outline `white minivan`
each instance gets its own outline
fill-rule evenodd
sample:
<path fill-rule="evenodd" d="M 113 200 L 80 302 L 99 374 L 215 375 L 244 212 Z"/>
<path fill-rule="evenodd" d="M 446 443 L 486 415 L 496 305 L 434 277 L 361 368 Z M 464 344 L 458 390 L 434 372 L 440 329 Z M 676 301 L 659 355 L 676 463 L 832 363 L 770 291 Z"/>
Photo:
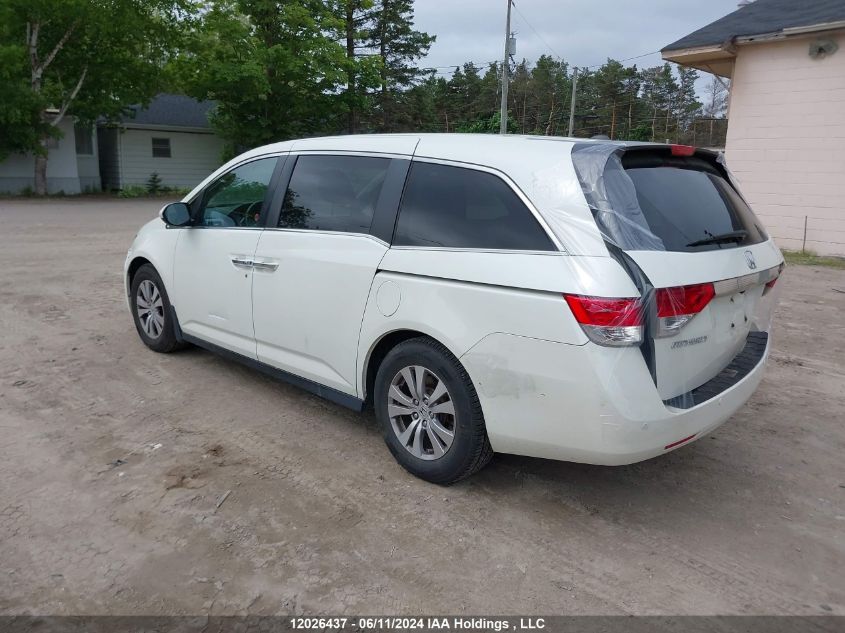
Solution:
<path fill-rule="evenodd" d="M 148 348 L 165 353 L 190 343 L 226 355 L 355 410 L 371 405 L 393 455 L 409 472 L 435 483 L 450 484 L 477 471 L 497 452 L 607 465 L 628 464 L 663 454 L 709 433 L 746 402 L 763 377 L 777 280 L 784 258 L 738 191 L 719 154 L 690 147 L 547 137 L 413 134 L 352 136 L 289 141 L 252 150 L 227 163 L 138 232 L 124 264 L 127 296 L 138 333 Z"/>

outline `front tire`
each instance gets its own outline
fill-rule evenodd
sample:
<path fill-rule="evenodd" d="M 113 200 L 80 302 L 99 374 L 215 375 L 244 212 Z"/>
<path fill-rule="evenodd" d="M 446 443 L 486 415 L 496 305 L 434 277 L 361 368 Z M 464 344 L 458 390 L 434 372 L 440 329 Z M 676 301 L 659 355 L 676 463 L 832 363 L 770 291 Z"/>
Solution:
<path fill-rule="evenodd" d="M 386 444 L 395 458 L 408 472 L 433 483 L 448 485 L 474 474 L 491 460 L 493 453 L 486 432 L 482 410 L 474 387 L 462 364 L 443 346 L 426 336 L 403 341 L 389 352 L 379 368 L 374 385 L 374 402 L 376 417 L 381 427 Z"/>
<path fill-rule="evenodd" d="M 168 353 L 183 347 L 177 339 L 173 313 L 165 287 L 159 275 L 153 266 L 149 264 L 143 264 L 137 271 L 132 280 L 130 291 L 131 309 L 136 328 L 141 339 L 148 348 L 160 353 Z"/>

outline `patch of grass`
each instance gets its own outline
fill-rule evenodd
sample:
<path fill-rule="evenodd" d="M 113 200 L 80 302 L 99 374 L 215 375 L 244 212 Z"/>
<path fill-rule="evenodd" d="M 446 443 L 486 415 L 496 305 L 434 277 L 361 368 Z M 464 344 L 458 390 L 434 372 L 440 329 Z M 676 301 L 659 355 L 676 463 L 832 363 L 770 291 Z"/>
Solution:
<path fill-rule="evenodd" d="M 791 265 L 802 265 L 823 266 L 840 269 L 845 269 L 845 258 L 829 256 L 820 256 L 808 251 L 804 252 L 783 250 L 782 252 L 787 263 Z"/>
<path fill-rule="evenodd" d="M 120 190 L 117 195 L 121 198 L 131 198 L 146 197 L 148 194 L 146 187 L 139 185 L 128 185 Z"/>
<path fill-rule="evenodd" d="M 182 197 L 191 191 L 186 188 L 156 186 L 154 191 L 151 190 L 149 184 L 145 185 L 128 185 L 117 192 L 118 197 L 123 198 L 158 197 L 171 197 L 175 196 Z"/>

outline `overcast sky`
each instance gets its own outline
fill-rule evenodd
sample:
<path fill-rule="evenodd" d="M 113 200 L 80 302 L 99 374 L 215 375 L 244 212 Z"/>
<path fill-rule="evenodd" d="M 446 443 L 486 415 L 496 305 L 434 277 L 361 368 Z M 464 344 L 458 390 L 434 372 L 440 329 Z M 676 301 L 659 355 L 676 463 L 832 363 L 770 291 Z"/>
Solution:
<path fill-rule="evenodd" d="M 578 67 L 600 65 L 609 57 L 619 60 L 654 52 L 687 34 L 737 9 L 737 0 L 515 0 L 511 28 L 517 35 L 517 60 L 525 58 L 533 62 L 543 53 L 559 56 Z M 491 60 L 500 60 L 503 54 L 506 0 L 415 0 L 415 27 L 438 37 L 420 67 L 453 66 L 471 61 L 484 65 Z M 662 63 L 659 53 L 625 63 L 646 67 Z M 439 71 L 448 77 L 453 69 L 444 68 Z"/>

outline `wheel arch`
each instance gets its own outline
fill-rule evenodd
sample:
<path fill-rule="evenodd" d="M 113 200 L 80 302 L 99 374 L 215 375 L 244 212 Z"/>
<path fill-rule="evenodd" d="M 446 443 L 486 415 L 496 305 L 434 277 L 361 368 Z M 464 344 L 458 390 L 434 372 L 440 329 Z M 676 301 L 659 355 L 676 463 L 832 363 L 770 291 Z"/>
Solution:
<path fill-rule="evenodd" d="M 365 359 L 364 368 L 362 377 L 364 389 L 363 398 L 366 404 L 371 404 L 374 384 L 376 375 L 381 364 L 389 352 L 399 344 L 409 339 L 424 337 L 433 340 L 444 347 L 454 356 L 458 358 L 457 354 L 444 342 L 431 334 L 418 330 L 404 328 L 390 331 L 383 334 L 371 345 Z"/>
<path fill-rule="evenodd" d="M 142 265 L 149 264 L 155 268 L 155 266 L 148 258 L 141 256 L 137 256 L 132 259 L 127 268 L 126 279 L 126 284 L 127 294 L 129 294 L 131 290 L 131 286 L 135 275 Z"/>

